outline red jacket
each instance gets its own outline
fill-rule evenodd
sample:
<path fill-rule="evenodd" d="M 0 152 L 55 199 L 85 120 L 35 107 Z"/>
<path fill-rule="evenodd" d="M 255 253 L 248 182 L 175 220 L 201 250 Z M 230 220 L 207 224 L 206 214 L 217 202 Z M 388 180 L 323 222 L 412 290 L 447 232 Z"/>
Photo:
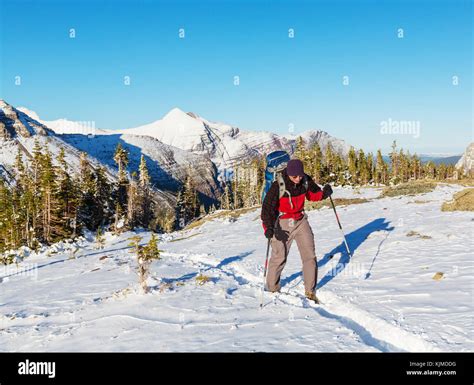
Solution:
<path fill-rule="evenodd" d="M 314 182 L 310 176 L 305 175 L 307 182 L 307 190 L 303 178 L 300 183 L 296 184 L 290 180 L 285 169 L 282 174 L 287 192 L 279 199 L 279 187 L 277 181 L 273 182 L 262 204 L 261 218 L 264 231 L 269 228 L 273 228 L 279 216 L 283 219 L 292 218 L 299 221 L 304 215 L 304 205 L 305 199 L 312 201 L 319 201 L 323 199 L 323 192 L 319 186 Z M 290 202 L 290 195 L 291 197 L 291 205 Z"/>

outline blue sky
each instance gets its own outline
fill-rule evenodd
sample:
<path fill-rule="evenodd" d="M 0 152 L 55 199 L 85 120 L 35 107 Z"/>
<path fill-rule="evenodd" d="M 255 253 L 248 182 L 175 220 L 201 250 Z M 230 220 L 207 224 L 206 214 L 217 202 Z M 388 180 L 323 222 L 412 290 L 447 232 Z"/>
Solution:
<path fill-rule="evenodd" d="M 266 130 L 285 134 L 292 125 L 295 134 L 310 129 L 322 129 L 370 152 L 380 148 L 387 152 L 393 140 L 414 153 L 460 153 L 473 138 L 472 77 L 472 1 L 265 1 L 261 0 L 139 1 L 50 1 L 1 0 L 1 69 L 0 97 L 15 106 L 25 106 L 37 112 L 42 119 L 51 120 L 63 117 L 73 120 L 94 121 L 97 127 L 114 129 L 138 126 L 159 119 L 173 107 L 195 112 L 209 120 L 221 121 L 249 130 Z M 381 125 L 388 121 L 397 122 L 405 121 L 419 127 L 419 134 L 381 134 Z M 180 39 L 178 34 L 180 28 L 184 29 L 186 38 Z M 131 85 L 124 85 L 124 76 L 130 76 Z M 21 85 L 15 85 L 15 76 L 21 76 Z M 240 76 L 240 85 L 234 85 L 234 76 Z M 343 76 L 349 76 L 349 85 L 343 85 Z M 404 38 L 397 37 L 399 27 L 403 29 Z M 290 28 L 294 30 L 294 39 L 287 36 Z M 76 37 L 70 38 L 70 28 L 75 29 Z M 453 85 L 453 76 L 459 77 L 458 85 Z"/>

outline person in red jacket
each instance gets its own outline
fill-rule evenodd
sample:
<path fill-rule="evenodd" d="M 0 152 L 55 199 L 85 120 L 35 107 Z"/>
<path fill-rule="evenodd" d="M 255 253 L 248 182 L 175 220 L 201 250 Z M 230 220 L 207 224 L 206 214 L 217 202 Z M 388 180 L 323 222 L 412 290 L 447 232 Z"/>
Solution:
<path fill-rule="evenodd" d="M 273 292 L 280 292 L 280 277 L 285 264 L 292 243 L 295 239 L 302 260 L 303 268 L 303 275 L 306 297 L 319 303 L 315 293 L 317 278 L 317 263 L 315 253 L 314 235 L 308 221 L 307 216 L 304 212 L 304 200 L 317 201 L 328 198 L 332 193 L 331 185 L 327 184 L 321 189 L 304 171 L 303 163 L 297 159 L 293 159 L 288 162 L 287 168 L 282 173 L 285 192 L 280 198 L 280 187 L 278 181 L 273 182 L 263 201 L 261 217 L 266 238 L 270 240 L 272 249 L 266 281 L 267 290 Z"/>

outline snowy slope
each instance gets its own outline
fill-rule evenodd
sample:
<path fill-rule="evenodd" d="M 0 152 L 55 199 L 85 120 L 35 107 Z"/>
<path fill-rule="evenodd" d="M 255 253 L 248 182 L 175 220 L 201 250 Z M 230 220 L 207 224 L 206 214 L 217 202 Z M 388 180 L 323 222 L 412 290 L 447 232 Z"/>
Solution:
<path fill-rule="evenodd" d="M 292 248 L 282 278 L 282 294 L 265 294 L 265 307 L 259 311 L 262 266 L 266 246 L 257 209 L 234 220 L 216 219 L 190 231 L 165 235 L 161 240 L 162 260 L 154 262 L 149 283 L 154 289 L 146 296 L 138 292 L 134 268 L 137 264 L 127 248 L 129 232 L 118 237 L 107 234 L 106 250 L 95 250 L 92 243 L 84 239 L 76 259 L 69 259 L 62 245 L 57 246 L 57 253 L 48 257 L 44 252 L 30 256 L 16 268 L 13 264 L 0 272 L 0 350 L 7 351 L 473 351 L 473 323 L 474 307 L 472 285 L 474 274 L 472 255 L 472 212 L 440 212 L 441 203 L 462 187 L 445 185 L 428 194 L 409 197 L 376 199 L 379 189 L 361 189 L 360 195 L 349 189 L 336 189 L 334 197 L 368 197 L 369 202 L 337 209 L 355 257 L 350 262 L 342 253 L 341 236 L 331 209 L 325 208 L 307 213 L 315 234 L 319 269 L 318 290 L 323 306 L 312 305 L 302 297 L 301 267 L 296 245 Z M 211 281 L 200 287 L 194 278 L 200 273 L 210 276 Z M 431 279 L 436 272 L 444 272 L 444 278 L 438 281 Z M 406 236 L 411 231 L 419 232 L 419 236 Z M 145 243 L 150 234 L 141 231 Z"/>

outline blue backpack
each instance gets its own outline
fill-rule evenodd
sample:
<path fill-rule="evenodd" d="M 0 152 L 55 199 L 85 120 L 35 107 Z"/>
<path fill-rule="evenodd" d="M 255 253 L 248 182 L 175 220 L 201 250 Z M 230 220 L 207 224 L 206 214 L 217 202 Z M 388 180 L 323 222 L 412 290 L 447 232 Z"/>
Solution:
<path fill-rule="evenodd" d="M 262 194 L 262 203 L 274 180 L 278 181 L 279 187 L 279 197 L 281 198 L 286 191 L 290 197 L 290 193 L 286 190 L 285 183 L 283 178 L 282 171 L 286 168 L 288 163 L 290 159 L 290 155 L 285 151 L 281 150 L 276 150 L 267 155 L 266 160 L 265 179 L 264 186 Z M 306 177 L 302 180 L 306 190 L 308 189 L 308 183 Z M 290 205 L 292 205 L 291 198 L 290 200 Z"/>
<path fill-rule="evenodd" d="M 286 168 L 287 164 L 290 159 L 290 155 L 285 151 L 281 150 L 276 150 L 267 155 L 266 159 L 265 178 L 264 186 L 262 194 L 262 203 L 264 199 L 272 184 L 275 180 L 279 180 L 279 184 L 283 183 L 283 187 L 284 189 L 284 184 L 281 172 Z M 281 193 L 280 197 L 283 195 Z"/>

